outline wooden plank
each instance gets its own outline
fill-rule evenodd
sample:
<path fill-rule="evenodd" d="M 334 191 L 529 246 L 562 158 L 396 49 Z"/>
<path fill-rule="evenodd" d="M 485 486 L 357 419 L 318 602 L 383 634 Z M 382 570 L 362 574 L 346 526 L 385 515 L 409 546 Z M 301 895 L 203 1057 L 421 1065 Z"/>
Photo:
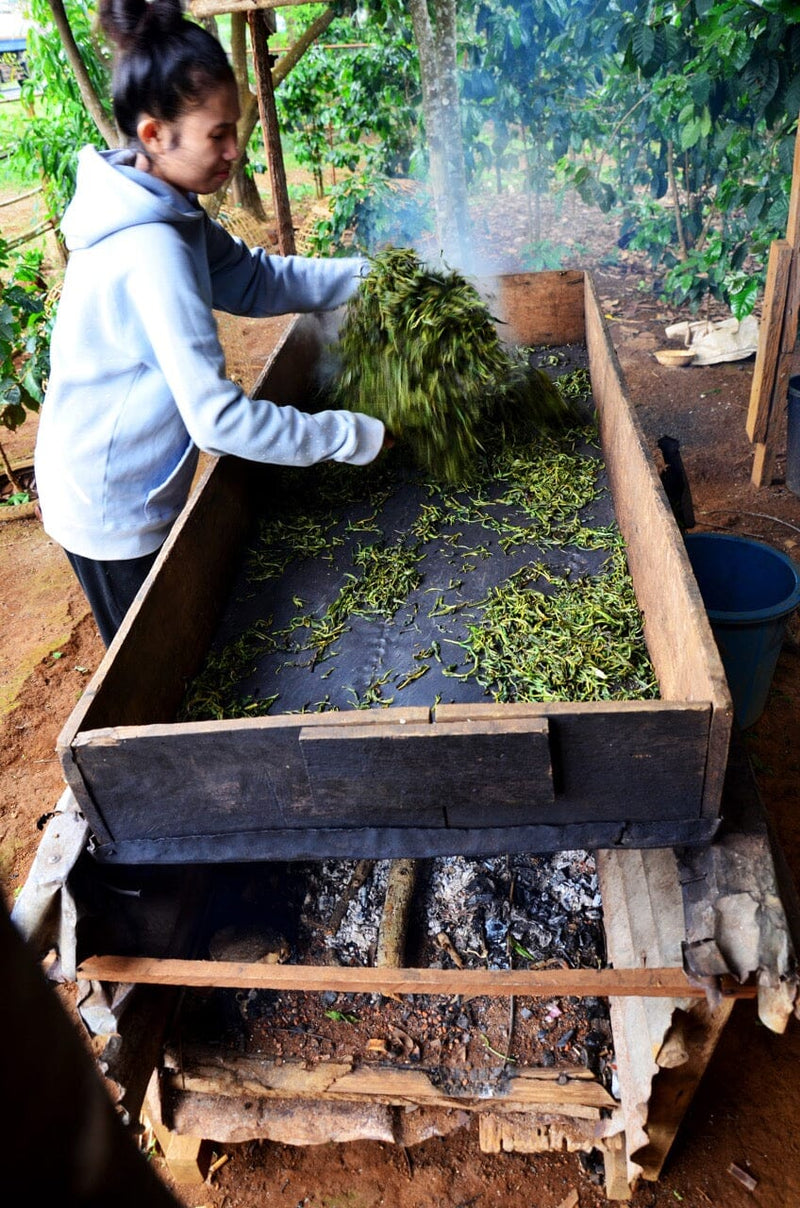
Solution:
<path fill-rule="evenodd" d="M 161 1151 L 171 1178 L 176 1183 L 186 1185 L 197 1185 L 205 1182 L 210 1162 L 209 1146 L 200 1136 L 180 1135 L 169 1130 L 162 1124 L 151 1121 L 152 1130 Z"/>
<path fill-rule="evenodd" d="M 770 248 L 759 340 L 752 382 L 746 426 L 747 435 L 751 442 L 763 442 L 767 432 L 779 360 L 783 315 L 786 305 L 790 268 L 793 252 L 791 244 L 786 239 L 773 241 Z"/>
<path fill-rule="evenodd" d="M 597 852 L 598 881 L 603 902 L 603 916 L 609 962 L 620 968 L 643 968 L 651 963 L 677 969 L 682 967 L 683 907 L 675 853 L 670 849 L 641 852 Z M 685 996 L 659 999 L 611 997 L 610 1010 L 617 1071 L 620 1086 L 628 1157 L 628 1181 L 633 1184 L 642 1171 L 636 1152 L 649 1142 L 649 1108 L 653 1082 L 659 1070 L 657 1056 L 668 1034 L 675 1011 L 689 1003 Z"/>
<path fill-rule="evenodd" d="M 602 1114 L 618 1107 L 615 1099 L 587 1069 L 572 1067 L 509 1070 L 490 1100 L 467 1087 L 462 1091 L 444 1090 L 429 1070 L 391 1067 L 386 1065 L 362 1066 L 350 1059 L 321 1062 L 309 1065 L 300 1061 L 277 1062 L 209 1045 L 186 1043 L 177 1048 L 166 1047 L 161 1082 L 162 1090 L 184 1090 L 188 1093 L 308 1100 L 372 1101 L 396 1105 L 421 1105 L 479 1111 L 487 1106 L 496 1111 L 511 1111 L 530 1106 L 596 1122 Z"/>
<path fill-rule="evenodd" d="M 472 718 L 509 720 L 537 714 L 548 718 L 555 793 L 550 819 L 555 822 L 595 819 L 689 818 L 701 815 L 706 753 L 711 712 L 707 703 L 671 704 L 660 701 L 556 702 L 521 705 L 438 705 L 435 718 L 451 723 Z"/>
<path fill-rule="evenodd" d="M 791 188 L 786 233 L 787 240 L 796 251 L 800 251 L 800 124 L 798 124 L 795 137 Z"/>
<path fill-rule="evenodd" d="M 367 808 L 373 824 L 392 824 L 397 813 L 403 825 L 438 824 L 460 827 L 480 825 L 491 808 L 493 825 L 512 825 L 528 820 L 551 808 L 554 797 L 546 718 L 542 716 L 498 722 L 466 721 L 428 725 L 366 726 L 341 729 L 334 724 L 301 729 L 298 737 L 314 802 L 307 818 L 342 824 L 362 822 Z"/>
<path fill-rule="evenodd" d="M 705 997 L 706 988 L 692 983 L 682 969 L 665 968 L 631 969 L 470 970 L 346 968 L 172 959 L 127 956 L 97 955 L 80 962 L 78 978 L 132 984 L 178 985 L 188 987 L 204 987 L 317 991 L 326 990 L 349 993 L 436 994 L 500 997 L 523 995 L 535 997 L 566 996 Z M 731 978 L 721 980 L 720 991 L 725 997 L 752 998 L 758 993 L 755 985 L 740 985 Z"/>
<path fill-rule="evenodd" d="M 766 432 L 762 441 L 757 442 L 751 474 L 751 480 L 756 487 L 769 484 L 773 481 L 775 456 L 785 439 L 788 400 L 788 384 L 792 371 L 800 314 L 800 252 L 794 250 L 792 257 L 780 341 L 780 348 Z"/>
<path fill-rule="evenodd" d="M 593 1135 L 593 1129 L 568 1117 L 545 1117 L 540 1113 L 498 1113 L 486 1112 L 479 1116 L 479 1146 L 481 1152 L 494 1154 L 505 1153 L 588 1152 L 594 1149 L 604 1150 L 604 1142 Z M 576 1197 L 573 1204 L 579 1204 Z"/>
<path fill-rule="evenodd" d="M 275 10 L 280 8 L 306 4 L 309 0 L 190 0 L 189 11 L 192 17 L 199 19 L 213 17 L 229 13 L 243 12 L 247 14 L 255 10 Z"/>
<path fill-rule="evenodd" d="M 627 1158 L 624 1133 L 609 1138 L 603 1151 L 604 1167 L 604 1181 L 606 1198 L 611 1201 L 626 1201 L 631 1198 L 633 1189 L 628 1181 Z"/>
<path fill-rule="evenodd" d="M 499 321 L 499 333 L 506 342 L 522 344 L 565 344 L 583 341 L 585 332 L 584 302 L 584 272 L 577 270 L 559 270 L 532 274 L 508 274 L 496 279 L 484 279 L 479 282 L 479 288 Z"/>
<path fill-rule="evenodd" d="M 800 313 L 800 124 L 798 124 L 795 140 L 792 179 L 786 237 L 793 252 L 789 268 L 789 277 L 783 310 L 772 317 L 780 332 L 778 359 L 765 431 L 756 441 L 750 480 L 758 487 L 772 482 L 776 452 L 784 440 L 787 414 L 787 394 L 797 336 Z M 776 338 L 771 331 L 766 338 L 772 341 Z"/>
<path fill-rule="evenodd" d="M 497 832 L 517 826 L 590 824 L 584 838 L 596 845 L 625 841 L 621 824 L 700 818 L 710 713 L 707 704 L 673 705 L 656 702 L 555 703 L 539 706 L 440 706 L 431 725 L 427 709 L 362 711 L 163 726 L 125 727 L 82 733 L 73 739 L 71 757 L 92 800 L 102 801 L 115 820 L 115 841 L 150 842 L 163 836 L 199 840 L 200 834 L 229 836 L 296 827 L 298 846 L 308 842 L 311 829 L 407 827 L 409 848 L 385 854 L 420 856 L 413 828 L 468 830 L 490 825 Z M 315 731 L 327 737 L 334 727 L 345 747 L 352 731 L 357 752 L 371 745 L 375 753 L 359 762 L 340 755 L 341 779 L 335 784 L 330 770 L 309 755 Z M 565 844 L 552 832 L 546 849 L 529 845 L 526 850 L 556 850 Z M 373 856 L 373 850 L 365 846 L 350 855 Z M 380 744 L 397 735 L 398 750 Z M 146 801 L 160 802 L 158 811 L 141 808 Z M 620 803 L 620 784 L 625 783 L 624 811 Z M 603 820 L 620 827 L 595 828 Z M 218 847 L 208 858 L 221 858 Z M 545 725 L 552 737 L 547 748 Z"/>
<path fill-rule="evenodd" d="M 618 525 L 626 543 L 627 559 L 644 619 L 645 640 L 658 677 L 662 700 L 709 700 L 712 706 L 702 810 L 704 816 L 718 815 L 732 722 L 732 703 L 720 656 L 683 542 L 634 411 L 625 394 L 622 375 L 604 323 L 591 279 L 587 277 L 586 326 L 594 397 L 598 410 L 598 420 Z"/>

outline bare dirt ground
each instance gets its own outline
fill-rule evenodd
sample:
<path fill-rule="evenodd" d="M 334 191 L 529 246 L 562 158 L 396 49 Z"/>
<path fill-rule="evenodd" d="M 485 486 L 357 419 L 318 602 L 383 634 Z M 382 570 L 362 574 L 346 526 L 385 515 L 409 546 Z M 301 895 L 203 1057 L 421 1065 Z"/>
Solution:
<path fill-rule="evenodd" d="M 773 483 L 758 489 L 751 484 L 752 450 L 744 431 L 754 359 L 683 370 L 661 368 L 651 353 L 664 344 L 664 326 L 689 315 L 666 308 L 649 291 L 649 272 L 635 256 L 617 249 L 614 224 L 591 212 L 575 208 L 553 218 L 552 242 L 580 245 L 569 264 L 592 271 L 627 384 L 656 463 L 656 442 L 663 434 L 678 438 L 693 494 L 697 527 L 757 537 L 798 559 L 800 499 L 785 488 L 780 458 Z M 9 907 L 27 875 L 40 837 L 39 821 L 53 808 L 64 786 L 54 747 L 58 733 L 104 651 L 91 617 L 62 552 L 47 538 L 36 518 L 1 521 L 0 666 L 2 690 L 0 725 L 0 882 Z M 434 1205 L 518 1208 L 599 1208 L 606 1198 L 576 1154 L 482 1156 L 474 1132 L 467 1130 L 405 1150 L 373 1141 L 298 1149 L 261 1141 L 223 1147 L 227 1160 L 205 1185 L 173 1187 L 185 1208 L 258 1208 L 262 1206 L 334 1208 L 422 1208 Z M 791 1208 L 800 1202 L 799 1082 L 800 1026 L 795 1019 L 781 1037 L 758 1025 L 753 1004 L 739 1003 L 687 1114 L 659 1183 L 638 1186 L 632 1208 L 745 1208 Z M 799 755 L 800 649 L 796 617 L 790 626 L 764 714 L 746 735 L 763 801 L 796 886 L 800 883 Z M 500 269 L 518 269 L 520 249 L 527 240 L 524 205 L 518 200 L 489 198 L 475 224 L 487 259 Z M 276 325 L 224 320 L 221 324 L 232 376 L 251 382 L 275 339 Z M 35 419 L 3 442 L 16 465 L 25 464 L 34 449 Z M 749 1191 L 730 1172 L 731 1162 L 748 1171 L 757 1182 Z M 170 1178 L 157 1154 L 153 1159 L 168 1185 Z"/>

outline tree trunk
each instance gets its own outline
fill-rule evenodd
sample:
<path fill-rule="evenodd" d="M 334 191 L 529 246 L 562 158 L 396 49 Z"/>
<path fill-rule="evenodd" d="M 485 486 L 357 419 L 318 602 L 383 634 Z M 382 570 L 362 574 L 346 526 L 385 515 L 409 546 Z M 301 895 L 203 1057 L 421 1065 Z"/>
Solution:
<path fill-rule="evenodd" d="M 249 82 L 247 52 L 247 19 L 244 13 L 231 13 L 231 58 L 238 89 L 241 114 L 245 113 L 246 107 L 252 95 Z M 260 222 L 265 222 L 267 217 L 258 188 L 252 176 L 247 171 L 248 155 L 245 147 L 240 154 L 231 182 L 234 204 L 242 208 Z"/>
<path fill-rule="evenodd" d="M 428 0 L 408 0 L 419 58 L 426 132 L 430 157 L 430 168 L 437 237 L 445 258 L 461 268 L 469 264 L 469 220 L 456 65 L 456 0 L 430 0 L 430 11 Z"/>
<path fill-rule="evenodd" d="M 262 12 L 257 10 L 248 15 L 254 58 L 259 110 L 267 153 L 273 200 L 276 218 L 279 252 L 283 255 L 293 255 L 296 251 L 295 240 L 274 97 L 272 74 L 272 64 L 268 46 L 268 28 Z"/>
<path fill-rule="evenodd" d="M 102 137 L 110 148 L 119 146 L 121 141 L 115 125 L 107 116 L 89 76 L 77 45 L 73 36 L 62 0 L 46 0 L 53 16 L 53 20 L 62 42 L 69 62 L 75 76 L 82 98 Z"/>
<path fill-rule="evenodd" d="M 301 36 L 279 59 L 271 69 L 272 86 L 274 90 L 286 76 L 302 55 L 331 23 L 335 16 L 333 9 L 329 8 L 312 22 Z M 241 116 L 238 131 L 238 148 L 241 162 L 245 159 L 249 142 L 259 118 L 259 105 L 257 97 L 248 88 L 245 95 L 240 87 Z M 230 183 L 226 183 L 206 204 L 206 208 L 213 218 L 218 214 Z M 232 23 L 232 59 L 237 52 L 233 44 L 234 28 Z M 245 17 L 243 13 L 232 14 L 232 22 L 236 16 Z M 237 71 L 237 84 L 240 78 Z"/>

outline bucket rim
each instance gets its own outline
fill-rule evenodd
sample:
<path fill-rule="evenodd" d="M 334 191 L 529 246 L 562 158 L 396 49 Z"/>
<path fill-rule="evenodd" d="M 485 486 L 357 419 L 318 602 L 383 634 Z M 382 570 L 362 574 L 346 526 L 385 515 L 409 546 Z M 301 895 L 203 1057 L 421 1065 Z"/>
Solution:
<path fill-rule="evenodd" d="M 709 531 L 683 534 L 687 550 L 690 543 L 706 541 L 732 542 L 738 545 L 757 547 L 781 562 L 793 577 L 794 585 L 791 591 L 779 602 L 771 606 L 756 610 L 736 611 L 705 608 L 709 619 L 723 623 L 746 625 L 781 620 L 790 615 L 800 604 L 800 567 L 790 556 L 768 543 L 755 538 L 745 537 L 734 534 Z"/>

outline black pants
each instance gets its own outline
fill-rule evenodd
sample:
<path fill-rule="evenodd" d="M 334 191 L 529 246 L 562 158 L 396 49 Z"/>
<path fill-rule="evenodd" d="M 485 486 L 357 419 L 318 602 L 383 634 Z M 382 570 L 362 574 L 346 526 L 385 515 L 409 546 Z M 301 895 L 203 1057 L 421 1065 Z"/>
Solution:
<path fill-rule="evenodd" d="M 86 596 L 105 645 L 109 646 L 137 593 L 144 582 L 158 554 L 158 550 L 151 554 L 129 560 L 99 561 L 65 552 Z"/>

